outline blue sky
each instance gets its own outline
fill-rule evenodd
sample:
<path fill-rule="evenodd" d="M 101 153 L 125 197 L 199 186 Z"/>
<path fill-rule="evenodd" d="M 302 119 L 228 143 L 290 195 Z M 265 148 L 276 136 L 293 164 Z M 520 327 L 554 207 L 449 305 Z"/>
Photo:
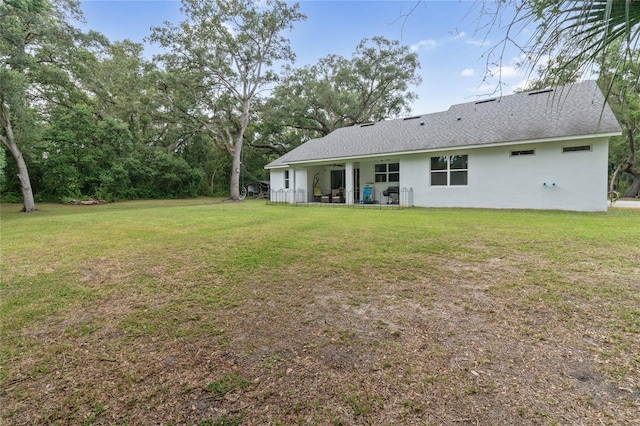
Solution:
<path fill-rule="evenodd" d="M 421 86 L 413 89 L 420 97 L 412 106 L 413 114 L 427 113 L 445 110 L 451 105 L 475 100 L 492 94 L 498 82 L 497 77 L 484 81 L 487 65 L 486 52 L 505 36 L 496 28 L 490 33 L 478 29 L 478 20 L 481 16 L 478 2 L 452 0 L 448 1 L 344 0 L 301 0 L 300 4 L 302 12 L 307 15 L 307 21 L 299 22 L 288 36 L 297 57 L 295 66 L 311 64 L 330 53 L 350 57 L 360 40 L 381 35 L 405 44 L 418 53 L 421 64 L 420 73 L 423 79 Z M 152 26 L 162 26 L 164 21 L 177 23 L 182 20 L 179 1 L 137 0 L 84 0 L 81 5 L 87 22 L 82 28 L 103 33 L 112 41 L 127 39 L 142 43 Z M 503 57 L 504 61 L 502 69 L 503 94 L 507 94 L 523 83 L 525 76 L 514 67 L 520 53 L 514 48 L 508 48 Z M 151 45 L 144 51 L 149 57 L 156 51 Z M 520 35 L 526 39 L 526 32 Z M 403 18 L 411 10 L 410 16 Z"/>

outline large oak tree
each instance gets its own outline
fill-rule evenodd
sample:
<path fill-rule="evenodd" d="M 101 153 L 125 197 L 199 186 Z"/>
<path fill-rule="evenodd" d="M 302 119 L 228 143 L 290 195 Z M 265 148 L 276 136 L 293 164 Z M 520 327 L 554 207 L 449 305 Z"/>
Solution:
<path fill-rule="evenodd" d="M 291 28 L 295 22 L 305 19 L 304 15 L 300 13 L 298 4 L 289 5 L 279 0 L 268 0 L 261 2 L 250 0 L 183 0 L 182 12 L 187 19 L 176 26 L 168 22 L 164 27 L 153 29 L 151 40 L 160 44 L 165 52 L 156 58 L 167 72 L 167 78 L 160 82 L 161 89 L 166 93 L 170 103 L 185 125 L 196 131 L 208 133 L 232 157 L 232 171 L 230 181 L 230 200 L 240 199 L 240 172 L 243 144 L 256 98 L 276 80 L 275 67 L 283 63 L 292 62 L 295 57 L 283 33 Z"/>
<path fill-rule="evenodd" d="M 29 132 L 43 121 L 52 105 L 72 105 L 85 94 L 77 87 L 73 76 L 75 67 L 88 55 L 95 43 L 101 43 L 105 40 L 95 33 L 83 34 L 71 25 L 69 20 L 82 20 L 78 2 L 74 0 L 2 0 L 0 4 L 0 141 L 11 154 L 16 164 L 23 200 L 23 211 L 28 212 L 36 209 L 28 170 L 24 159 L 22 146 L 28 138 Z"/>
<path fill-rule="evenodd" d="M 370 121 L 376 121 L 397 116 L 410 111 L 409 104 L 418 97 L 410 88 L 422 82 L 417 70 L 420 66 L 417 55 L 396 41 L 390 41 L 383 37 L 374 37 L 360 42 L 351 58 L 346 58 L 333 54 L 321 59 L 315 64 L 296 69 L 289 69 L 281 84 L 275 89 L 268 105 L 273 117 L 289 127 L 303 131 L 312 136 L 325 136 L 338 128 Z"/>

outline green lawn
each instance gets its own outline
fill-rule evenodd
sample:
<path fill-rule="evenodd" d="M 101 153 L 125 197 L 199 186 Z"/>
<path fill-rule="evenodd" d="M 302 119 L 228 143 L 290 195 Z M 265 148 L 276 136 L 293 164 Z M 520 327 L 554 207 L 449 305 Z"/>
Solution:
<path fill-rule="evenodd" d="M 640 412 L 640 211 L 612 209 L 608 214 L 559 212 L 428 209 L 387 210 L 316 207 L 268 206 L 263 202 L 222 203 L 214 198 L 176 201 L 145 201 L 93 206 L 38 205 L 40 212 L 19 214 L 20 205 L 1 205 L 0 359 L 0 424 L 197 424 L 201 425 L 266 424 L 631 424 Z"/>

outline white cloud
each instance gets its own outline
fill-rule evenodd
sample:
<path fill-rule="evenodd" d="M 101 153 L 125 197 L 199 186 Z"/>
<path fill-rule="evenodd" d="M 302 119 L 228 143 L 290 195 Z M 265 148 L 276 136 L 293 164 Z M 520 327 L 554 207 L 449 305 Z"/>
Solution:
<path fill-rule="evenodd" d="M 435 40 L 431 39 L 424 39 L 426 40 L 421 40 L 418 42 L 410 46 L 410 50 L 413 52 L 417 52 L 419 50 L 428 50 L 432 49 L 436 47 L 437 43 Z"/>
<path fill-rule="evenodd" d="M 524 79 L 519 82 L 513 85 L 514 89 L 514 91 L 523 91 L 528 87 L 531 82 L 531 80 L 529 79 Z"/>
<path fill-rule="evenodd" d="M 470 77 L 475 76 L 475 70 L 473 69 L 468 68 L 461 71 L 460 76 L 465 77 Z"/>
<path fill-rule="evenodd" d="M 464 42 L 467 44 L 475 46 L 484 47 L 488 46 L 492 43 L 488 40 L 483 40 L 469 39 Z"/>
<path fill-rule="evenodd" d="M 466 32 L 460 32 L 456 34 L 453 38 L 454 39 L 461 39 L 465 37 L 467 35 Z"/>
<path fill-rule="evenodd" d="M 483 83 L 476 87 L 470 90 L 473 93 L 480 96 L 482 95 L 486 95 L 494 93 L 497 87 L 486 82 L 483 82 Z"/>
<path fill-rule="evenodd" d="M 503 66 L 490 68 L 490 74 L 501 79 L 518 77 L 522 77 L 522 69 L 516 66 L 512 65 L 501 65 Z"/>

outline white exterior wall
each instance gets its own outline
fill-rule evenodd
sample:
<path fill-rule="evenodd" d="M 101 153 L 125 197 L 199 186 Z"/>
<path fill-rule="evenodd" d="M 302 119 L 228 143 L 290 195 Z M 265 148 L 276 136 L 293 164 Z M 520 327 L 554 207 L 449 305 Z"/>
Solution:
<path fill-rule="evenodd" d="M 286 200 L 285 182 L 285 169 L 271 169 L 270 172 L 270 202 L 285 202 Z"/>
<path fill-rule="evenodd" d="M 307 201 L 308 184 L 307 179 L 307 168 L 294 168 L 284 169 L 270 169 L 270 201 L 275 202 L 286 202 L 291 203 Z M 285 171 L 289 170 L 289 187 L 285 189 Z"/>
<path fill-rule="evenodd" d="M 606 211 L 608 151 L 608 138 L 583 141 L 568 141 L 438 152 L 410 156 L 401 160 L 401 187 L 412 187 L 414 191 L 414 205 L 425 207 L 469 207 L 480 208 L 553 209 L 587 211 Z M 430 157 L 441 155 L 468 155 L 468 186 L 430 186 Z M 591 145 L 592 151 L 562 153 L 562 146 Z M 510 151 L 534 149 L 535 155 L 510 156 Z"/>
<path fill-rule="evenodd" d="M 455 207 L 478 208 L 569 210 L 582 211 L 607 211 L 608 151 L 608 137 L 585 140 L 576 140 L 443 151 L 370 159 L 360 159 L 357 164 L 360 171 L 360 193 L 365 184 L 374 183 L 376 199 L 381 202 L 385 201 L 381 195 L 388 186 L 413 189 L 413 205 L 419 207 Z M 314 174 L 320 173 L 322 190 L 329 189 L 330 165 L 301 165 L 290 169 L 290 189 L 284 189 L 284 169 L 270 169 L 272 196 L 272 201 L 301 202 L 313 201 L 312 186 Z M 435 156 L 468 155 L 468 186 L 430 186 L 430 157 Z M 400 182 L 375 183 L 375 164 L 380 163 L 400 162 Z M 564 146 L 592 145 L 592 150 L 566 153 L 561 152 Z M 510 156 L 510 151 L 534 149 L 534 155 Z M 281 198 L 284 193 L 287 199 Z"/>

